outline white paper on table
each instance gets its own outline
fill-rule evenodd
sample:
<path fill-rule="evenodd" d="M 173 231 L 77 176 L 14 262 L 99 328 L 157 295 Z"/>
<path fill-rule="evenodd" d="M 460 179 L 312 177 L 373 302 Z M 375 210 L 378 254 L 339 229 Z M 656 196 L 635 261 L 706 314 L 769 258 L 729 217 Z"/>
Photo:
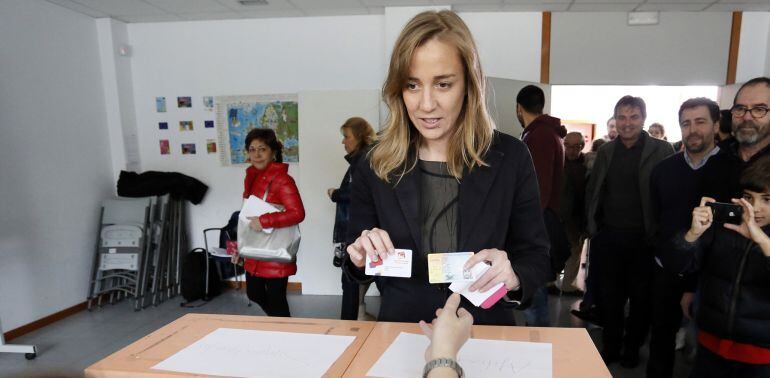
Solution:
<path fill-rule="evenodd" d="M 467 377 L 481 377 L 490 378 L 501 377 L 552 378 L 552 345 L 548 343 L 541 343 L 477 339 L 469 339 L 458 353 L 458 362 L 463 369 Z M 401 332 L 367 374 L 367 376 L 386 377 L 421 377 L 425 363 L 424 353 L 430 342 L 424 335 L 412 334 Z"/>
<path fill-rule="evenodd" d="M 475 282 L 453 282 L 449 287 L 450 290 L 463 296 L 476 306 L 480 307 L 483 302 L 492 295 L 496 293 L 504 283 L 499 283 L 488 290 L 483 292 L 477 291 L 471 292 L 467 289 Z M 480 277 L 491 267 L 483 262 L 479 262 L 470 269 L 474 277 Z"/>
<path fill-rule="evenodd" d="M 319 377 L 324 374 L 354 340 L 356 336 L 346 336 L 298 333 L 219 328 L 151 368 L 155 369 L 187 373 L 239 377 Z"/>
<path fill-rule="evenodd" d="M 247 223 L 250 223 L 249 217 L 258 217 L 266 213 L 279 212 L 280 210 L 274 206 L 258 197 L 251 195 L 244 203 L 239 216 L 239 221 Z M 268 229 L 263 229 L 263 232 L 270 233 L 274 230 L 270 228 Z"/>

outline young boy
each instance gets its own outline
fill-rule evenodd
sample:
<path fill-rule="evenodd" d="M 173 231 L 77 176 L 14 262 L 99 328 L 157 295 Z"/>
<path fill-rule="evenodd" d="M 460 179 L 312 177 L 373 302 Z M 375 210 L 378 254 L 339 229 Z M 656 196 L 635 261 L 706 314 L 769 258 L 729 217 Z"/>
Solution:
<path fill-rule="evenodd" d="M 694 209 L 691 227 L 684 236 L 680 235 L 672 242 L 683 272 L 700 272 L 699 304 L 695 318 L 699 329 L 697 355 L 693 373 L 693 377 L 770 377 L 770 236 L 770 156 L 765 156 L 756 161 L 743 171 L 740 181 L 744 197 L 731 200 L 742 207 L 742 224 L 714 224 L 714 213 L 707 203 L 716 201 L 705 196 L 698 207 Z"/>

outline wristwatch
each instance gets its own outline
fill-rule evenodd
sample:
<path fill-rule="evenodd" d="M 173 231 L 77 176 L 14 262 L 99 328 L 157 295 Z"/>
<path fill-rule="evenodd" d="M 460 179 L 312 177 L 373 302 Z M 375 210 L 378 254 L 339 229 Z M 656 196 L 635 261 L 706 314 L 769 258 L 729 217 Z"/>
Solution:
<path fill-rule="evenodd" d="M 431 370 L 437 367 L 449 367 L 455 370 L 459 378 L 464 378 L 464 372 L 460 365 L 453 359 L 449 358 L 438 358 L 430 361 L 425 365 L 423 372 L 423 378 L 426 378 Z"/>

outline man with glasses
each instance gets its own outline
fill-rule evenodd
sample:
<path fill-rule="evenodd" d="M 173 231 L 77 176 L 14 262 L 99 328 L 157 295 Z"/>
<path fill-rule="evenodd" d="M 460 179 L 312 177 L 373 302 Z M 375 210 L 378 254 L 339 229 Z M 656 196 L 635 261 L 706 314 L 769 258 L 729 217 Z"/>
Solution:
<path fill-rule="evenodd" d="M 708 172 L 704 174 L 706 181 L 705 186 L 716 200 L 723 202 L 730 202 L 730 198 L 740 198 L 742 193 L 739 183 L 740 176 L 744 169 L 762 156 L 770 154 L 770 77 L 759 77 L 751 80 L 742 85 L 735 97 L 733 106 L 730 110 L 732 121 L 732 137 L 718 144 L 722 150 L 716 158 L 721 163 L 713 167 L 709 167 Z"/>
<path fill-rule="evenodd" d="M 564 139 L 565 159 L 564 174 L 561 200 L 559 212 L 560 218 L 564 224 L 567 237 L 570 245 L 571 253 L 564 267 L 564 275 L 561 287 L 562 292 L 569 295 L 582 295 L 581 291 L 574 285 L 580 266 L 582 248 L 585 240 L 585 210 L 584 206 L 586 179 L 586 173 L 585 156 L 582 151 L 585 146 L 584 138 L 580 132 L 569 132 Z"/>

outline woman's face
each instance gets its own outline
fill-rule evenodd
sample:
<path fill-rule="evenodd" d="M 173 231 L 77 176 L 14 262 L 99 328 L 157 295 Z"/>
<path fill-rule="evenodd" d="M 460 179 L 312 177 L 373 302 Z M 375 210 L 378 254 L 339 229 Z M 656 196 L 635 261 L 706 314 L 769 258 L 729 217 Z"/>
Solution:
<path fill-rule="evenodd" d="M 261 140 L 259 139 L 255 139 L 251 141 L 248 150 L 249 163 L 257 169 L 262 170 L 266 168 L 268 164 L 274 161 L 274 155 L 272 149 Z"/>
<path fill-rule="evenodd" d="M 409 69 L 409 78 L 406 86 L 402 91 L 402 96 L 409 118 L 421 135 L 424 143 L 447 144 L 463 107 L 466 89 L 463 66 L 459 53 L 455 47 L 434 38 L 414 50 Z"/>
<path fill-rule="evenodd" d="M 356 150 L 359 143 L 359 141 L 348 128 L 343 128 L 342 131 L 343 136 L 342 143 L 344 146 L 345 151 L 349 154 Z"/>

